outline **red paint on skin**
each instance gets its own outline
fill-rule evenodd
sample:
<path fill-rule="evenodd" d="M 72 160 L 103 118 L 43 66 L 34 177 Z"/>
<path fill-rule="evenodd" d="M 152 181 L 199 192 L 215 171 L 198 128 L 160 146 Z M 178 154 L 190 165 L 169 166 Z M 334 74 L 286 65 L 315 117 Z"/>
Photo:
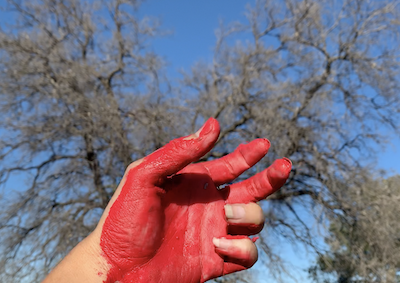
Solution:
<path fill-rule="evenodd" d="M 274 161 L 272 165 L 263 171 L 255 175 L 248 179 L 238 183 L 233 184 L 228 187 L 229 193 L 227 200 L 227 204 L 239 203 L 243 203 L 256 202 L 264 199 L 282 187 L 286 181 L 290 173 L 292 164 L 290 160 L 286 158 L 282 158 Z"/>
<path fill-rule="evenodd" d="M 208 119 L 198 138 L 193 139 L 183 138 L 177 139 L 145 158 L 143 162 L 129 172 L 120 194 L 112 206 L 103 226 L 100 244 L 104 256 L 111 267 L 104 282 L 109 283 L 118 281 L 122 283 L 133 282 L 141 283 L 154 282 L 172 283 L 179 282 L 192 283 L 203 282 L 221 275 L 246 268 L 245 266 L 232 262 L 224 262 L 224 257 L 217 253 L 212 242 L 213 237 L 228 237 L 224 208 L 226 197 L 222 192 L 217 190 L 213 181 L 216 177 L 222 180 L 227 176 L 220 176 L 218 172 L 205 173 L 201 164 L 186 165 L 197 160 L 211 149 L 218 137 L 219 125 L 215 119 Z M 260 139 L 257 144 L 262 152 L 267 152 L 270 143 Z M 262 159 L 261 153 L 251 159 Z M 234 251 L 238 257 L 238 251 Z"/>
<path fill-rule="evenodd" d="M 270 147 L 270 142 L 266 139 L 256 139 L 249 143 L 245 144 L 241 144 L 236 148 L 234 152 L 219 159 L 213 161 L 207 162 L 207 165 L 202 166 L 198 166 L 198 168 L 205 168 L 204 172 L 219 172 L 212 177 L 216 186 L 222 185 L 229 182 L 237 177 L 242 173 L 249 168 L 253 166 L 263 158 L 267 153 Z"/>

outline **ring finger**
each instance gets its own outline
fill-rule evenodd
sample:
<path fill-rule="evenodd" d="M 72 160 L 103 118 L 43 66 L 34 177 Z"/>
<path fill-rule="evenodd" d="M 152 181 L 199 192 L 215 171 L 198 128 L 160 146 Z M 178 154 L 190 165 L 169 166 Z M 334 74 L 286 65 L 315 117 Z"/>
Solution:
<path fill-rule="evenodd" d="M 228 224 L 228 233 L 232 235 L 253 235 L 259 233 L 262 229 L 264 225 L 264 215 L 262 210 L 260 206 L 253 202 L 245 204 L 228 204 L 224 206 L 225 214 Z"/>

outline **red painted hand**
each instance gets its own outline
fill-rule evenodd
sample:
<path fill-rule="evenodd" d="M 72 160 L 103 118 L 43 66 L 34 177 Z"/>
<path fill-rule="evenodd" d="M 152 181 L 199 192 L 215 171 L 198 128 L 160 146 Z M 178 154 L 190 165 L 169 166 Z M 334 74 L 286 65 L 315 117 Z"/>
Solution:
<path fill-rule="evenodd" d="M 257 251 L 255 245 L 247 236 L 258 232 L 262 229 L 263 221 L 253 221 L 250 216 L 246 224 L 245 210 L 254 212 L 255 202 L 270 195 L 284 184 L 291 170 L 291 162 L 286 158 L 275 161 L 269 168 L 249 179 L 218 190 L 216 186 L 230 182 L 259 161 L 269 150 L 269 142 L 264 139 L 258 139 L 248 144 L 239 146 L 234 152 L 222 158 L 204 163 L 190 164 L 204 155 L 214 146 L 219 134 L 219 123 L 214 119 L 209 119 L 202 129 L 194 135 L 177 139 L 143 159 L 135 162 L 128 169 L 121 184 L 106 210 L 98 227 L 101 231 L 100 246 L 110 268 L 105 282 L 135 282 L 192 283 L 203 282 L 216 277 L 251 267 L 257 259 Z M 241 204 L 226 207 L 224 211 L 225 204 Z"/>

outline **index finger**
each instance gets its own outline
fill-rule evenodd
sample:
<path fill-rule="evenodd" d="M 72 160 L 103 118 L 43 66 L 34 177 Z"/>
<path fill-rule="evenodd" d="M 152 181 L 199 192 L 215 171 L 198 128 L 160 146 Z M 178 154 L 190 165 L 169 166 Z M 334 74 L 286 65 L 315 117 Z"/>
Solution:
<path fill-rule="evenodd" d="M 196 161 L 201 157 L 211 150 L 219 136 L 220 129 L 217 120 L 210 118 L 196 134 L 189 136 L 176 139 L 171 141 L 166 145 L 144 158 L 142 163 L 134 169 L 141 172 L 140 174 L 136 174 L 135 178 L 138 179 L 143 178 L 147 183 L 151 183 L 156 186 L 169 176 L 176 173 L 190 163 Z"/>

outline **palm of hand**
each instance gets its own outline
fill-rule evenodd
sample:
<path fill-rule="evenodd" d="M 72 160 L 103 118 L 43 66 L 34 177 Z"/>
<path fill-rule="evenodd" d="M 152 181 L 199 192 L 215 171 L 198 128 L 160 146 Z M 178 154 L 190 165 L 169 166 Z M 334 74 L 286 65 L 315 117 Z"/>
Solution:
<path fill-rule="evenodd" d="M 269 145 L 263 140 L 258 140 L 259 150 L 255 156 L 248 152 L 246 156 L 240 148 L 224 159 L 200 164 L 186 165 L 200 157 L 210 150 L 218 136 L 219 128 L 215 121 L 211 130 L 204 134 L 206 127 L 197 139 L 177 139 L 148 157 L 138 166 L 130 170 L 120 193 L 111 208 L 102 230 L 101 245 L 104 255 L 111 266 L 106 282 L 162 282 L 166 283 L 179 282 L 203 282 L 222 275 L 250 267 L 253 263 L 246 253 L 241 253 L 234 249 L 228 251 L 215 248 L 212 242 L 213 237 L 230 237 L 224 210 L 225 203 L 248 202 L 264 198 L 283 184 L 288 174 L 287 167 L 278 169 L 272 166 L 268 169 L 272 177 L 261 176 L 260 173 L 248 180 L 231 186 L 220 191 L 215 186 L 231 181 L 241 173 L 259 161 L 267 152 Z M 267 184 L 253 185 L 262 179 L 266 179 Z M 257 191 L 261 186 L 264 186 L 263 191 Z M 239 189 L 247 189 L 239 194 Z M 180 159 L 186 160 L 178 165 Z M 235 159 L 237 165 L 231 165 Z"/>
<path fill-rule="evenodd" d="M 162 282 L 203 282 L 211 278 L 217 277 L 223 274 L 223 259 L 215 251 L 212 242 L 212 235 L 220 237 L 227 235 L 227 224 L 224 216 L 223 209 L 225 202 L 221 193 L 216 190 L 209 176 L 187 173 L 176 177 L 166 187 L 166 193 L 161 195 L 159 204 L 161 209 L 156 217 L 158 219 L 154 224 L 148 237 L 153 239 L 149 252 L 144 254 L 152 256 L 150 261 L 146 255 L 141 259 L 141 263 L 136 263 L 136 267 L 125 275 L 126 282 L 159 282 L 160 278 L 164 278 Z"/>

